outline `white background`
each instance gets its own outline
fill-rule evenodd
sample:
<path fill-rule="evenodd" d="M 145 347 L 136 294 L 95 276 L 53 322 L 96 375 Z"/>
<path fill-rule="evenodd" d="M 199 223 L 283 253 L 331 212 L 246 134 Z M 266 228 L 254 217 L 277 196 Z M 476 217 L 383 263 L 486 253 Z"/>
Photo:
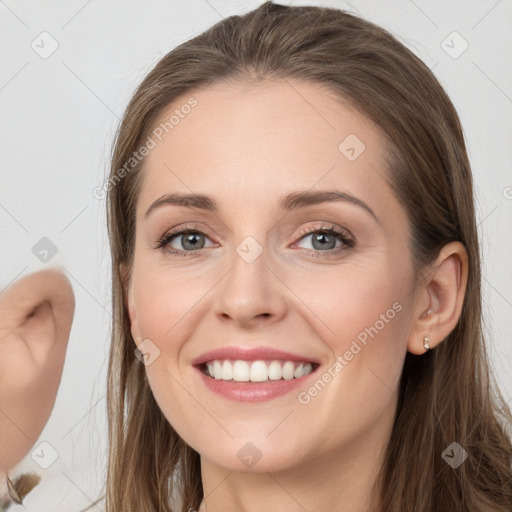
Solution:
<path fill-rule="evenodd" d="M 151 1 L 78 0 L 57 2 L 0 0 L 0 158 L 0 291 L 17 278 L 47 266 L 62 267 L 71 280 L 76 296 L 76 310 L 61 385 L 53 413 L 37 444 L 47 442 L 59 453 L 57 461 L 44 471 L 28 455 L 13 474 L 32 469 L 43 475 L 43 481 L 25 500 L 25 511 L 75 512 L 94 498 L 104 475 L 106 437 L 105 394 L 110 315 L 110 257 L 106 233 L 104 204 L 93 197 L 93 189 L 102 184 L 108 171 L 108 162 L 113 135 L 131 93 L 149 70 L 167 51 L 227 16 L 248 11 L 263 2 L 229 2 L 225 0 Z M 347 9 L 387 28 L 431 67 L 456 105 L 463 124 L 475 177 L 477 210 L 484 262 L 484 305 L 490 352 L 497 378 L 507 399 L 512 399 L 512 330 L 509 320 L 512 314 L 512 169 L 512 1 L 353 0 L 315 3 Z M 467 50 L 455 60 L 444 51 L 441 43 L 455 30 L 470 44 Z M 48 237 L 59 251 L 48 263 L 41 263 L 31 251 L 41 237 Z M 57 50 L 44 60 L 31 47 L 32 42 L 38 43 L 44 30 L 59 44 Z M 461 48 L 462 40 L 451 37 L 446 41 L 457 50 Z M 314 2 L 276 2 L 305 6 Z"/>

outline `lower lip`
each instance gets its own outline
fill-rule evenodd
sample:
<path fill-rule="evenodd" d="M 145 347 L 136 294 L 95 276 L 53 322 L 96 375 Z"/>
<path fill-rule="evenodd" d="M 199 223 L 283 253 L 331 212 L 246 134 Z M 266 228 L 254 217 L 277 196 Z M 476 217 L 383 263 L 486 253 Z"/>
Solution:
<path fill-rule="evenodd" d="M 260 402 L 274 399 L 284 395 L 304 385 L 305 381 L 315 374 L 318 368 L 316 368 L 309 374 L 299 378 L 295 378 L 288 380 L 283 379 L 274 381 L 269 380 L 264 382 L 238 382 L 212 378 L 204 374 L 200 368 L 194 367 L 206 386 L 212 391 L 230 400 L 241 402 Z"/>

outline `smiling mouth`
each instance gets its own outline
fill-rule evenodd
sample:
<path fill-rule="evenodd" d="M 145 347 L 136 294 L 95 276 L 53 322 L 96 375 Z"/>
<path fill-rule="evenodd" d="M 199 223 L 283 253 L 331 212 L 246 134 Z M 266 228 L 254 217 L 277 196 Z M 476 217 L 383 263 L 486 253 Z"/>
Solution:
<path fill-rule="evenodd" d="M 214 380 L 221 380 L 235 382 L 257 382 L 278 381 L 298 379 L 307 375 L 313 372 L 318 368 L 319 364 L 311 362 L 301 362 L 277 360 L 257 360 L 253 361 L 239 360 L 213 360 L 197 366 L 204 375 Z"/>

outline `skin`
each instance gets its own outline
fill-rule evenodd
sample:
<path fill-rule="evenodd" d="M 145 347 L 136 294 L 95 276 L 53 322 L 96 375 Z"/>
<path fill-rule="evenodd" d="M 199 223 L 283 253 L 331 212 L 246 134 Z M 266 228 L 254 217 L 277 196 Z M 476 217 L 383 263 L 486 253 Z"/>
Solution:
<path fill-rule="evenodd" d="M 371 511 L 369 495 L 391 434 L 400 376 L 406 352 L 424 354 L 423 337 L 428 335 L 432 349 L 446 337 L 459 319 L 467 278 L 467 255 L 460 242 L 444 246 L 426 279 L 417 286 L 407 244 L 409 236 L 407 215 L 385 180 L 385 138 L 369 120 L 316 84 L 291 80 L 244 84 L 219 84 L 193 93 L 199 104 L 148 155 L 137 205 L 135 255 L 128 286 L 128 305 L 134 342 L 149 339 L 161 352 L 146 368 L 148 381 L 161 410 L 180 436 L 200 454 L 205 501 L 200 510 L 253 512 L 262 510 L 311 511 L 338 510 L 340 501 L 348 511 Z M 373 326 L 397 302 L 403 307 L 322 390 L 306 405 L 297 402 L 297 391 L 267 402 L 251 403 L 233 402 L 207 390 L 190 362 L 205 351 L 230 345 L 253 346 L 266 345 L 317 358 L 322 365 L 302 389 L 307 390 L 367 327 Z M 368 204 L 375 214 L 377 221 L 365 209 L 347 202 L 325 203 L 286 213 L 278 209 L 281 196 L 300 190 L 336 190 L 348 192 Z M 220 205 L 218 214 L 174 205 L 161 206 L 145 218 L 147 208 L 164 193 L 206 193 Z M 182 251 L 183 257 L 155 247 L 157 240 L 171 229 L 191 223 L 207 237 L 196 255 L 187 254 L 183 236 L 177 236 L 166 248 Z M 312 236 L 299 233 L 302 228 L 314 233 L 333 224 L 352 233 L 356 246 L 333 255 L 342 242 L 315 250 Z M 348 134 L 356 134 L 367 148 L 355 161 L 349 161 L 337 148 Z M 252 263 L 247 263 L 235 250 L 248 235 L 256 239 L 264 252 Z M 236 454 L 248 441 L 254 444 L 263 456 L 252 468 L 245 467 Z M 161 117 L 162 122 L 189 97 L 190 93 L 170 104 Z"/>
<path fill-rule="evenodd" d="M 2 350 L 0 367 L 0 491 L 5 492 L 5 475 L 26 456 L 40 435 L 49 418 L 54 405 L 61 377 L 75 306 L 74 294 L 70 283 L 63 273 L 55 269 L 46 269 L 23 277 L 0 293 L 0 346 Z"/>

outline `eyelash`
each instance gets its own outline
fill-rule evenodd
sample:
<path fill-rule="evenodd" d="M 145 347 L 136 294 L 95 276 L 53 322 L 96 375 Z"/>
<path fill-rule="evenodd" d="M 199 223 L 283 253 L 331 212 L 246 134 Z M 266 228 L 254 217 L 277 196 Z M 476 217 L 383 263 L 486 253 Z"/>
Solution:
<path fill-rule="evenodd" d="M 318 257 L 331 257 L 345 251 L 352 249 L 355 245 L 354 239 L 345 231 L 332 225 L 329 227 L 323 227 L 312 229 L 305 229 L 300 232 L 301 236 L 299 240 L 311 234 L 320 233 L 330 235 L 335 235 L 338 239 L 342 241 L 345 246 L 334 249 L 330 249 L 326 251 L 321 251 L 313 249 L 305 249 L 312 252 Z M 192 233 L 208 236 L 195 226 L 191 225 L 179 230 L 168 232 L 158 239 L 156 244 L 155 249 L 161 249 L 164 253 L 182 256 L 187 256 L 194 255 L 203 249 L 199 249 L 188 251 L 170 249 L 166 247 L 173 239 L 179 236 Z"/>

